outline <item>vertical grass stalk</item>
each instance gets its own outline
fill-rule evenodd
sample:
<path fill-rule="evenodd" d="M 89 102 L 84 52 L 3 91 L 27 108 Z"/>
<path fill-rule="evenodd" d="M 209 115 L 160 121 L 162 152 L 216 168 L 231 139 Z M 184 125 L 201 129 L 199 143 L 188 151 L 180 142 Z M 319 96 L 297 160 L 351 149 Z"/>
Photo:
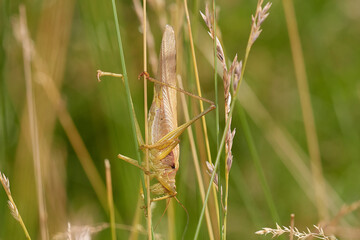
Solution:
<path fill-rule="evenodd" d="M 110 163 L 108 159 L 106 159 L 105 162 L 106 179 L 107 191 L 108 205 L 109 209 L 110 223 L 111 232 L 112 240 L 116 240 L 116 234 L 115 219 L 115 215 L 113 197 L 112 185 L 111 174 L 111 170 Z"/>
<path fill-rule="evenodd" d="M 0 157 L 5 161 L 7 160 L 8 142 L 7 144 L 8 138 L 7 133 L 6 102 L 6 94 L 5 71 L 5 60 L 6 56 L 5 49 L 7 47 L 3 43 L 0 47 L 0 73 L 1 71 L 0 80 L 0 109 L 1 107 L 0 120 L 1 124 L 0 129 L 2 129 L 2 137 L 1 141 L 3 142 L 3 146 L 0 151 Z M 9 22 L 8 21 L 9 17 L 6 10 L 7 8 L 7 2 L 3 1 L 2 5 L 1 18 L 2 20 L 0 34 L 0 39 L 4 39 L 5 34 L 8 29 Z"/>
<path fill-rule="evenodd" d="M 328 207 L 328 202 L 326 194 L 324 177 L 322 173 L 322 168 L 318 137 L 317 137 L 315 121 L 312 107 L 305 67 L 304 59 L 302 51 L 301 42 L 297 26 L 294 7 L 291 0 L 283 0 L 283 4 L 288 31 L 294 65 L 295 72 L 298 88 L 306 135 L 309 154 L 310 156 L 312 173 L 313 177 L 316 200 L 316 204 L 320 220 L 325 220 L 329 218 Z"/>
<path fill-rule="evenodd" d="M 199 97 L 202 97 L 200 84 L 198 71 L 196 58 L 193 39 L 192 35 L 191 24 L 188 8 L 187 4 L 187 0 L 184 0 L 185 15 L 186 15 L 188 29 L 191 49 L 191 53 L 192 55 L 194 68 L 197 91 Z M 212 163 L 212 159 L 210 149 L 206 124 L 206 120 L 204 115 L 201 119 L 203 128 L 205 141 L 208 160 L 211 164 Z M 217 216 L 218 224 L 220 216 L 218 215 L 219 209 L 219 205 L 215 187 L 213 187 L 214 196 L 213 194 Z M 202 101 L 200 101 L 200 112 L 204 112 L 204 109 Z"/>
<path fill-rule="evenodd" d="M 217 75 L 218 75 L 217 70 L 217 48 L 216 37 L 213 38 L 214 61 L 214 74 L 215 96 L 215 105 L 218 106 L 218 82 Z M 219 125 L 219 107 L 215 108 L 216 122 L 216 148 L 218 152 L 219 150 L 219 136 L 220 132 Z M 220 236 L 220 239 L 223 239 L 223 235 L 224 233 L 222 228 L 223 224 L 223 214 L 222 212 L 223 208 L 221 207 L 217 207 L 218 215 L 218 224 Z M 217 192 L 217 203 L 221 203 L 222 201 L 221 180 L 221 170 L 220 166 L 218 172 L 217 170 L 218 178 L 218 184 L 219 188 Z M 213 0 L 212 4 L 213 14 L 213 19 L 212 17 L 213 22 L 212 24 L 213 26 L 214 36 L 216 36 L 216 5 L 215 0 Z M 214 187 L 214 189 L 214 196 L 216 192 Z M 225 236 L 226 234 L 226 225 L 225 227 Z M 211 159 L 210 162 L 211 164 Z"/>
<path fill-rule="evenodd" d="M 25 5 L 21 5 L 19 8 L 20 16 L 19 15 L 20 23 L 20 33 L 22 37 L 23 58 L 24 64 L 24 69 L 26 88 L 26 94 L 27 100 L 31 139 L 35 178 L 39 212 L 40 229 L 41 233 L 41 240 L 49 239 L 47 223 L 47 215 L 45 203 L 45 197 L 42 179 L 40 152 L 38 129 L 37 117 L 36 112 L 36 105 L 34 95 L 32 82 L 31 59 L 31 44 L 29 40 L 28 33 Z"/>
<path fill-rule="evenodd" d="M 196 150 L 192 128 L 188 126 L 187 130 L 191 149 L 192 156 L 194 164 L 197 180 L 199 186 L 200 194 L 203 203 L 204 203 L 205 197 L 205 191 L 204 182 L 201 173 L 199 161 L 198 156 Z M 207 206 L 205 210 L 205 215 L 206 221 L 209 237 L 211 240 L 215 239 L 212 227 L 209 210 Z M 184 94 L 181 94 L 181 101 L 182 103 L 185 120 L 187 122 L 191 121 L 190 120 L 188 106 L 187 106 Z M 178 80 L 178 84 L 181 89 L 183 89 L 182 79 L 179 76 Z"/>
<path fill-rule="evenodd" d="M 133 138 L 138 160 L 139 161 L 139 165 L 141 165 L 141 158 L 139 150 L 139 146 L 137 140 L 137 136 L 135 122 L 134 115 L 133 117 L 132 111 L 134 111 L 134 109 L 129 86 L 128 77 L 127 73 L 126 68 L 124 53 L 122 44 L 121 35 L 118 19 L 117 14 L 115 0 L 112 0 L 112 5 L 115 24 L 117 37 L 118 44 L 121 61 L 122 70 L 123 74 L 124 82 L 126 93 L 128 108 L 132 126 Z M 144 176 L 144 172 L 139 175 L 141 176 L 141 180 L 144 196 L 144 204 L 147 205 L 147 192 L 145 184 Z"/>
<path fill-rule="evenodd" d="M 146 196 L 147 205 L 146 203 L 147 209 L 147 221 L 148 239 L 151 240 L 153 236 L 152 235 L 152 229 L 151 231 L 152 225 L 151 205 L 150 192 L 150 177 L 151 176 L 147 175 L 145 176 L 146 180 L 146 184 L 147 198 Z M 143 68 L 146 73 L 147 71 L 147 44 L 146 40 L 147 34 L 147 23 L 146 19 L 147 19 L 146 13 L 147 8 L 146 5 L 147 1 L 143 0 L 143 20 L 144 18 L 143 25 Z M 147 80 L 145 76 L 145 74 L 143 79 L 144 83 L 144 115 L 145 137 L 145 143 L 147 146 L 149 142 L 148 119 L 148 114 L 147 91 Z M 146 167 L 147 171 L 150 171 L 149 162 L 149 150 L 147 147 L 145 150 L 145 157 Z"/>
<path fill-rule="evenodd" d="M 238 108 L 239 115 L 244 132 L 245 138 L 248 144 L 249 149 L 257 171 L 265 197 L 273 219 L 274 221 L 281 225 L 280 219 L 274 202 L 272 197 L 271 192 L 266 180 L 264 171 L 261 164 L 255 145 L 246 117 L 245 113 L 242 107 L 240 105 Z"/>

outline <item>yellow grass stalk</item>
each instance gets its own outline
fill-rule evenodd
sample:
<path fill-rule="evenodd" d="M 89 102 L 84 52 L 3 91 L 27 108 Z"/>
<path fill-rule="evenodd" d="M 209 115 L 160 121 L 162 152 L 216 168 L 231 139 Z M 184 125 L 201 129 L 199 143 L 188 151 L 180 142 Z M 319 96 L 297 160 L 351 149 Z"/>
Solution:
<path fill-rule="evenodd" d="M 24 61 L 24 70 L 26 85 L 26 93 L 28 106 L 30 129 L 31 140 L 33 157 L 34 167 L 34 172 L 36 183 L 37 198 L 38 200 L 39 214 L 41 237 L 42 240 L 49 239 L 47 220 L 47 216 L 45 200 L 45 196 L 42 179 L 41 163 L 40 156 L 40 151 L 38 131 L 38 126 L 36 112 L 36 105 L 33 93 L 31 62 L 31 44 L 29 36 L 28 31 L 25 6 L 21 5 L 19 8 L 20 15 L 19 20 L 20 35 L 22 40 L 23 55 Z"/>
<path fill-rule="evenodd" d="M 148 239 L 151 240 L 152 238 L 152 223 L 150 189 L 150 176 L 146 174 L 145 177 L 146 182 L 147 200 L 146 198 L 147 204 L 147 223 Z M 147 120 L 148 122 L 147 88 L 147 80 L 144 74 L 144 112 L 145 140 L 145 144 L 148 145 L 149 141 L 149 132 L 148 125 Z M 147 35 L 147 26 L 146 21 L 143 21 L 143 69 L 146 73 L 147 71 L 147 41 L 146 43 Z M 145 158 L 146 170 L 150 172 L 149 161 L 149 150 L 147 147 L 145 150 Z M 146 11 L 146 7 L 147 1 L 143 0 L 143 19 L 147 19 Z"/>
<path fill-rule="evenodd" d="M 296 19 L 295 12 L 292 0 L 283 0 L 283 4 L 288 31 L 292 53 L 296 78 L 298 87 L 303 118 L 307 140 L 307 144 L 311 162 L 312 175 L 314 183 L 314 187 L 316 199 L 316 204 L 320 220 L 324 220 L 328 219 L 329 215 L 327 207 L 327 196 L 325 188 L 324 179 L 322 172 L 321 158 L 320 154 L 319 145 L 312 106 L 304 60 Z"/>
<path fill-rule="evenodd" d="M 186 14 L 187 23 L 189 34 L 190 44 L 193 62 L 195 77 L 197 89 L 197 93 L 199 97 L 202 97 L 198 70 L 197 65 L 196 55 L 195 52 L 193 39 L 192 35 L 191 24 L 188 8 L 187 4 L 187 0 L 184 0 L 185 16 Z M 211 164 L 213 162 L 212 161 L 209 142 L 208 137 L 206 121 L 205 117 L 204 115 L 201 119 L 202 121 L 202 125 L 204 133 L 205 142 L 208 160 Z M 218 224 L 220 219 L 219 212 L 219 207 L 218 198 L 217 198 L 215 186 L 213 186 L 213 197 L 214 199 Z M 200 112 L 204 111 L 203 103 L 200 100 Z"/>
<path fill-rule="evenodd" d="M 105 162 L 106 179 L 107 193 L 108 204 L 109 208 L 110 224 L 112 240 L 116 240 L 115 218 L 114 204 L 113 199 L 112 183 L 111 176 L 111 168 L 110 163 L 108 159 L 106 159 Z"/>
<path fill-rule="evenodd" d="M 187 130 L 190 143 L 192 156 L 195 168 L 196 175 L 199 187 L 201 199 L 202 199 L 202 203 L 204 203 L 205 197 L 205 189 L 199 163 L 199 161 L 195 145 L 193 133 L 193 132 L 190 126 Z M 208 207 L 206 205 L 205 213 L 205 217 L 208 231 L 209 235 L 209 239 L 214 239 L 214 233 L 213 233 L 211 220 Z M 182 104 L 185 120 L 187 122 L 190 120 L 188 107 L 186 102 L 185 97 L 182 93 L 181 98 Z M 182 79 L 178 76 L 178 84 L 181 89 L 183 89 Z"/>

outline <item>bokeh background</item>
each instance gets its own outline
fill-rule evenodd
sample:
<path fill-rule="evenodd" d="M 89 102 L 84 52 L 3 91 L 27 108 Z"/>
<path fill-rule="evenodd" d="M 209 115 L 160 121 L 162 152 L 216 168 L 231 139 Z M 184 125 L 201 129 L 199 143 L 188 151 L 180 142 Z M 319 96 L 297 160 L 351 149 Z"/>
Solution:
<path fill-rule="evenodd" d="M 138 208 L 140 171 L 115 157 L 119 153 L 135 158 L 136 154 L 124 87 L 120 79 L 106 78 L 98 84 L 95 70 L 122 72 L 111 5 L 111 1 L 84 1 L 62 0 L 36 1 L 4 1 L 0 2 L 0 82 L 0 170 L 10 179 L 12 194 L 31 236 L 36 240 L 39 236 L 38 212 L 26 93 L 22 43 L 24 36 L 17 37 L 19 10 L 21 3 L 25 7 L 28 29 L 35 55 L 31 62 L 31 68 L 38 123 L 40 153 L 50 236 L 66 231 L 69 222 L 74 226 L 97 226 L 109 221 L 105 194 L 100 201 L 69 139 L 50 99 L 55 93 L 44 88 L 44 79 L 54 82 L 63 102 L 62 114 L 69 113 L 91 158 L 82 156 L 94 163 L 102 181 L 105 181 L 104 159 L 111 160 L 114 200 L 118 213 L 116 221 L 124 227 L 132 225 Z M 343 204 L 350 204 L 360 199 L 360 124 L 360 2 L 356 0 L 294 1 L 298 29 L 300 36 L 318 137 L 324 178 L 328 187 L 324 205 L 329 213 L 327 220 L 319 217 L 312 177 L 306 137 L 292 55 L 282 1 L 274 0 L 269 17 L 262 25 L 263 31 L 253 46 L 245 73 L 245 81 L 241 87 L 240 98 L 234 113 L 232 127 L 237 129 L 233 147 L 234 160 L 230 175 L 228 226 L 227 239 L 271 239 L 253 234 L 263 227 L 275 227 L 275 221 L 270 212 L 240 121 L 240 105 L 244 107 L 265 177 L 282 224 L 289 225 L 290 214 L 294 212 L 296 225 L 301 231 L 324 220 L 331 221 Z M 149 69 L 150 74 L 154 75 L 164 23 L 175 26 L 178 42 L 178 72 L 184 79 L 187 91 L 196 92 L 189 42 L 182 1 L 160 1 L 149 1 L 148 17 L 154 40 Z M 143 99 L 143 83 L 136 78 L 143 70 L 143 61 L 141 24 L 135 12 L 134 1 L 116 1 L 126 63 L 135 110 L 142 128 L 144 120 Z M 228 62 L 237 54 L 239 59 L 243 58 L 251 24 L 251 16 L 256 10 L 256 1 L 252 0 L 217 1 L 219 34 Z M 202 90 L 205 98 L 214 99 L 214 79 L 212 42 L 199 13 L 205 9 L 205 1 L 188 1 Z M 190 216 L 186 239 L 193 237 L 202 206 L 192 160 L 187 133 L 181 137 L 180 169 L 177 176 L 178 197 L 187 209 Z M 8 211 L 6 193 L 0 190 L 0 239 L 24 239 L 23 231 Z M 337 224 L 339 239 L 360 239 L 359 211 L 354 211 Z M 174 204 L 176 224 L 174 231 L 177 238 L 181 238 L 186 222 L 186 214 L 179 204 Z M 200 123 L 192 127 L 197 136 L 197 145 L 205 180 L 208 181 L 204 161 L 206 157 Z M 206 115 L 213 160 L 216 154 L 215 112 Z M 223 85 L 219 77 L 219 108 L 221 120 L 220 131 L 224 128 Z M 164 239 L 168 238 L 166 214 L 156 230 Z M 154 222 L 158 221 L 165 208 L 165 203 L 158 203 L 154 210 Z M 94 239 L 110 239 L 109 228 L 93 235 Z M 199 112 L 197 101 L 189 100 L 192 116 Z M 131 231 L 118 229 L 118 239 L 127 239 Z M 199 238 L 208 239 L 204 223 Z M 144 214 L 140 211 L 140 223 L 145 227 Z M 184 117 L 179 107 L 179 122 L 184 122 Z M 152 84 L 149 84 L 149 103 L 152 97 Z"/>

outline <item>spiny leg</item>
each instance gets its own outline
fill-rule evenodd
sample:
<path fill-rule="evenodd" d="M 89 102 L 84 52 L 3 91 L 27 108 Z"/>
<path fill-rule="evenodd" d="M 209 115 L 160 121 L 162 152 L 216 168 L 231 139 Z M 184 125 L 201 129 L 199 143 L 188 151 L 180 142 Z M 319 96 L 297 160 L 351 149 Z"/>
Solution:
<path fill-rule="evenodd" d="M 170 146 L 172 150 L 178 143 L 179 145 L 180 140 L 176 138 L 177 139 L 165 139 L 161 141 L 160 140 L 155 143 L 150 145 L 146 145 L 146 144 L 140 146 L 140 149 L 155 149 L 162 150 L 168 148 Z"/>
<path fill-rule="evenodd" d="M 175 197 L 177 194 L 177 193 L 173 194 L 170 194 L 172 195 L 168 194 L 161 197 L 151 199 L 151 202 L 154 202 L 163 200 Z"/>
<path fill-rule="evenodd" d="M 152 173 L 148 171 L 142 166 L 139 165 L 138 161 L 128 157 L 121 154 L 118 154 L 118 158 L 123 160 L 139 168 L 144 171 L 144 173 L 148 175 L 152 175 Z"/>
<path fill-rule="evenodd" d="M 178 145 L 180 141 L 179 139 L 176 139 L 170 143 L 166 148 L 163 149 L 165 150 L 159 151 L 159 153 L 154 159 L 154 161 L 163 159 L 164 158 Z"/>

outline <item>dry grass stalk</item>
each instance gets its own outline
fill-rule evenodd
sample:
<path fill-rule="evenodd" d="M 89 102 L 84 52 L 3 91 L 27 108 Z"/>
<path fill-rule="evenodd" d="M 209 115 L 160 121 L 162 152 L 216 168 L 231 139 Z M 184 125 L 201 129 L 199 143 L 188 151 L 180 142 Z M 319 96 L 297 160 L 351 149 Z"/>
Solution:
<path fill-rule="evenodd" d="M 203 202 L 204 202 L 205 196 L 205 191 L 204 182 L 202 178 L 201 173 L 198 155 L 196 150 L 193 132 L 191 127 L 187 128 L 188 135 L 191 149 L 192 157 L 194 164 L 197 180 L 199 187 L 200 194 L 202 201 Z M 190 121 L 189 111 L 188 108 L 185 98 L 184 94 L 181 94 L 181 99 L 183 111 L 184 113 L 185 121 L 188 122 Z M 210 208 L 206 207 L 205 212 L 205 216 L 207 223 L 210 239 L 214 239 L 212 238 L 214 234 L 212 230 L 211 223 L 211 219 L 209 209 Z M 183 89 L 182 79 L 181 78 L 179 74 L 178 77 L 178 83 L 179 87 Z M 207 160 L 206 163 L 208 164 Z"/>
<path fill-rule="evenodd" d="M 150 28 L 149 22 L 147 18 L 146 20 L 147 30 L 147 44 L 149 52 L 149 62 L 151 66 L 151 69 L 155 76 L 157 73 L 158 62 L 157 55 L 155 49 L 155 44 L 154 37 Z M 140 0 L 133 0 L 134 8 L 136 14 L 141 24 L 142 27 L 144 23 L 143 9 Z"/>
<path fill-rule="evenodd" d="M 17 22 L 14 22 L 15 28 L 15 34 L 17 34 L 17 37 L 22 45 L 23 50 L 25 83 L 26 83 L 26 94 L 28 107 L 29 117 L 30 130 L 32 149 L 34 167 L 34 171 L 39 211 L 39 216 L 41 235 L 41 239 L 49 239 L 48 229 L 47 222 L 47 214 L 45 202 L 45 196 L 42 178 L 41 164 L 40 157 L 39 134 L 37 117 L 36 112 L 36 104 L 33 91 L 33 85 L 31 65 L 32 57 L 32 42 L 29 35 L 27 24 L 25 5 L 21 5 L 19 8 L 19 18 Z"/>
<path fill-rule="evenodd" d="M 269 228 L 263 228 L 263 229 L 256 232 L 255 233 L 255 234 L 262 235 L 272 234 L 273 239 L 274 238 L 286 233 L 293 233 L 294 237 L 299 240 L 304 240 L 310 238 L 312 238 L 324 240 L 331 240 L 336 239 L 335 237 L 326 235 L 321 227 L 314 225 L 314 229 L 315 228 L 317 232 L 312 232 L 308 227 L 306 232 L 304 231 L 300 231 L 295 227 L 284 227 L 286 226 L 280 227 L 277 223 L 275 229 Z"/>
<path fill-rule="evenodd" d="M 197 93 L 199 97 L 202 97 L 198 70 L 196 57 L 194 43 L 192 35 L 192 31 L 190 17 L 187 2 L 187 0 L 184 0 L 184 5 L 185 13 L 189 35 L 190 45 L 191 49 L 191 53 L 193 62 L 195 78 L 196 82 Z M 209 162 L 212 163 L 212 161 L 209 141 L 207 129 L 206 119 L 204 115 L 201 119 L 202 123 L 202 129 L 204 133 L 204 137 L 205 141 L 207 157 Z M 218 213 L 219 211 L 219 205 L 218 201 L 215 190 L 216 191 L 215 187 L 213 187 L 213 196 L 215 204 L 215 208 L 217 216 L 217 222 L 220 223 L 220 217 Z M 211 225 L 211 219 L 206 217 L 206 221 L 208 226 L 208 230 L 210 239 L 214 239 L 214 236 L 213 231 Z M 199 102 L 200 108 L 200 112 L 204 112 L 204 108 L 203 103 L 202 101 Z"/>
<path fill-rule="evenodd" d="M 211 162 L 210 164 L 207 160 L 206 164 L 208 173 L 210 176 L 213 174 L 214 170 L 214 166 Z M 214 181 L 213 181 L 216 188 L 218 191 L 218 175 L 216 172 L 215 175 Z"/>
<path fill-rule="evenodd" d="M 303 118 L 307 141 L 307 145 L 310 157 L 312 176 L 314 184 L 313 188 L 315 192 L 317 210 L 318 210 L 320 220 L 327 220 L 329 216 L 328 210 L 330 197 L 327 196 L 325 181 L 322 171 L 321 157 L 319 143 L 317 135 L 314 115 L 312 107 L 304 58 L 302 51 L 301 42 L 297 25 L 294 7 L 292 1 L 283 0 L 283 4 L 290 42 L 294 65 L 295 74 L 297 82 Z"/>
<path fill-rule="evenodd" d="M 8 178 L 1 172 L 0 173 L 0 181 L 8 197 L 8 206 L 12 215 L 16 221 L 17 220 L 19 222 L 25 234 L 27 239 L 31 239 L 31 237 L 30 237 L 26 227 L 19 212 L 15 203 L 12 197 L 10 189 L 10 182 Z"/>
<path fill-rule="evenodd" d="M 290 240 L 293 240 L 294 234 L 294 226 L 295 218 L 295 214 L 291 214 L 290 227 L 290 231 L 291 229 L 290 234 Z"/>
<path fill-rule="evenodd" d="M 34 46 L 32 40 L 28 34 L 24 35 L 20 34 L 20 24 L 14 21 L 14 26 L 16 39 L 20 42 L 26 37 L 29 44 L 28 48 L 31 59 L 33 61 L 37 74 L 37 80 L 42 86 L 50 101 L 53 105 L 57 113 L 60 122 L 82 166 L 103 207 L 106 208 L 106 198 L 105 200 L 106 192 L 105 185 L 102 180 L 86 147 L 69 113 L 66 108 L 66 105 L 62 98 L 60 93 L 55 84 L 51 76 L 42 71 L 44 63 L 42 58 L 38 55 L 37 50 Z"/>
<path fill-rule="evenodd" d="M 105 162 L 106 179 L 107 193 L 109 209 L 110 221 L 111 232 L 112 240 L 116 240 L 115 218 L 114 204 L 113 199 L 112 181 L 111 178 L 111 168 L 110 163 L 108 159 L 106 159 Z"/>
<path fill-rule="evenodd" d="M 54 108 L 41 88 L 34 83 L 34 97 L 36 100 L 36 106 L 41 162 L 43 187 L 44 187 L 49 230 L 51 232 L 66 224 L 67 213 L 66 208 L 65 164 L 65 156 L 62 143 L 55 141 L 56 115 Z M 64 73 L 66 68 L 69 43 L 73 20 L 73 14 L 75 1 L 71 0 L 64 1 L 43 2 L 37 7 L 36 21 L 31 21 L 33 15 L 29 12 L 29 30 L 33 43 L 37 50 L 39 56 L 46 60 L 45 65 L 43 65 L 41 71 L 51 76 L 58 87 L 61 86 L 64 80 Z M 29 134 L 28 112 L 26 105 L 26 98 L 18 98 L 25 105 L 19 109 L 19 116 L 20 130 L 16 148 L 16 154 L 13 161 L 14 163 L 13 167 L 17 169 L 14 173 L 12 182 L 14 187 L 11 190 L 18 192 L 17 199 L 23 199 L 35 192 L 33 187 L 26 188 L 19 182 L 25 182 L 35 186 L 32 182 L 34 178 L 34 171 L 29 171 L 33 164 L 30 157 L 32 149 Z M 27 201 L 27 209 L 22 213 L 27 215 L 26 220 L 32 223 L 36 223 L 38 216 L 37 201 Z M 18 71 L 17 77 L 9 75 L 9 79 L 18 79 L 15 81 L 9 81 L 10 86 L 20 86 L 22 71 Z M 36 82 L 37 70 L 33 68 L 32 73 L 34 82 Z M 9 56 L 15 53 L 11 48 L 5 47 L 10 51 Z M 8 15 L 9 21 L 17 20 L 9 15 Z M 27 7 L 27 11 L 30 12 L 34 9 Z M 17 45 L 21 46 L 21 42 Z"/>
<path fill-rule="evenodd" d="M 151 240 L 153 236 L 152 225 L 152 213 L 151 208 L 150 185 L 150 176 L 145 173 L 146 189 L 146 195 L 147 217 L 147 223 L 148 239 Z M 147 0 L 143 0 L 143 19 L 145 20 L 142 25 L 143 27 L 143 70 L 147 73 L 147 20 L 146 22 L 147 16 Z M 149 144 L 150 140 L 148 124 L 148 114 L 147 91 L 147 80 L 144 74 L 143 82 L 144 90 L 144 115 L 145 137 L 145 144 Z M 145 160 L 146 170 L 150 172 L 149 153 L 149 149 L 145 148 Z"/>

